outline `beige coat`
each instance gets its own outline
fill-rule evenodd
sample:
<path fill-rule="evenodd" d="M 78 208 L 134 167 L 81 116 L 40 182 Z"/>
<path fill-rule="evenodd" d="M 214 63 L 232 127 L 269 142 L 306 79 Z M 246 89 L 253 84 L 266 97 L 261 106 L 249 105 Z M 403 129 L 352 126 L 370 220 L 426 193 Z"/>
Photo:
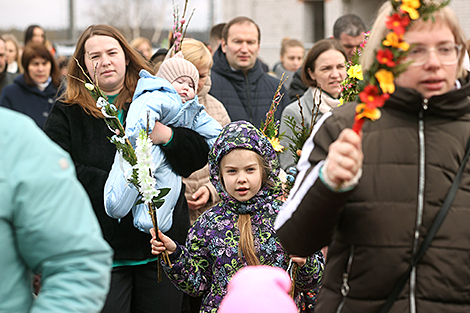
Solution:
<path fill-rule="evenodd" d="M 209 180 L 209 173 L 208 164 L 205 167 L 193 173 L 190 177 L 183 179 L 183 181 L 186 186 L 186 190 L 185 195 L 187 200 L 191 199 L 192 194 L 198 190 L 202 186 L 206 186 L 210 192 L 210 198 L 204 207 L 197 210 L 189 209 L 191 226 L 197 218 L 205 211 L 220 201 L 220 199 L 214 187 Z M 223 126 L 229 123 L 230 119 L 227 112 L 222 103 L 208 93 L 211 87 L 210 76 L 205 85 L 198 94 L 199 102 L 205 106 L 205 111 Z"/>

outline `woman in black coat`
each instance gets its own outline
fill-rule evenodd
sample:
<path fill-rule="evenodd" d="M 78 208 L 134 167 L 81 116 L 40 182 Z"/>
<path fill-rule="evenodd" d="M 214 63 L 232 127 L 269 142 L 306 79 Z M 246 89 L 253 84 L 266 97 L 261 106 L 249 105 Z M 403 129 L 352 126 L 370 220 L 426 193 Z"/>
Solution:
<path fill-rule="evenodd" d="M 43 128 L 50 111 L 56 99 L 58 88 L 60 84 L 60 76 L 57 64 L 51 54 L 44 45 L 30 43 L 25 48 L 22 57 L 22 65 L 24 69 L 24 73 L 17 77 L 13 84 L 4 87 L 0 100 L 0 106 L 5 107 L 30 116 L 40 128 Z"/>

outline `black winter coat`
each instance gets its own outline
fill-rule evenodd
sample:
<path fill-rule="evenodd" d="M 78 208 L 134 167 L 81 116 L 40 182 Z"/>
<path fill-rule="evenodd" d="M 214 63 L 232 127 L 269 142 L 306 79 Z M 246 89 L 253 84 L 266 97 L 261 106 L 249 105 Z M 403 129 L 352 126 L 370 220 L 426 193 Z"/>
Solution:
<path fill-rule="evenodd" d="M 261 122 L 266 120 L 266 114 L 269 110 L 273 98 L 279 84 L 279 80 L 264 72 L 262 68 L 259 60 L 257 60 L 253 68 L 249 70 L 248 75 L 245 76 L 241 70 L 232 70 L 227 61 L 226 56 L 219 47 L 214 56 L 214 63 L 211 73 L 212 87 L 209 93 L 223 103 L 232 121 L 244 120 L 252 123 L 255 127 L 259 127 Z M 275 117 L 280 120 L 282 110 L 291 102 L 284 87 L 280 90 L 284 95 L 276 110 Z"/>
<path fill-rule="evenodd" d="M 27 85 L 24 79 L 24 74 L 22 74 L 15 79 L 13 84 L 6 86 L 2 91 L 0 99 L 0 106 L 8 108 L 27 115 L 33 119 L 40 128 L 43 128 L 46 120 L 57 97 L 57 92 L 58 90 L 51 82 L 44 91 L 40 91 L 36 86 L 31 86 Z"/>
<path fill-rule="evenodd" d="M 1 94 L 4 87 L 8 85 L 13 84 L 14 80 L 20 74 L 16 73 L 18 74 L 9 73 L 7 70 L 7 66 L 5 66 L 4 72 L 0 73 L 0 94 Z"/>
<path fill-rule="evenodd" d="M 288 94 L 291 99 L 296 99 L 296 94 L 300 97 L 302 97 L 305 92 L 309 87 L 304 84 L 301 78 L 301 72 L 302 68 L 299 68 L 293 75 L 293 77 L 291 83 L 289 87 Z"/>

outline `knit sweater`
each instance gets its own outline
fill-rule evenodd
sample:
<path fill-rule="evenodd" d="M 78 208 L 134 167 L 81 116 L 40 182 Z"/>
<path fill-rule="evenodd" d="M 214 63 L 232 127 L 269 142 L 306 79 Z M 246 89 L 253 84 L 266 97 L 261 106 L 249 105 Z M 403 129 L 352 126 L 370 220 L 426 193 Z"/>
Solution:
<path fill-rule="evenodd" d="M 302 107 L 302 111 L 304 119 L 304 124 L 306 128 L 310 128 L 312 123 L 312 115 L 314 118 L 313 123 L 315 124 L 321 117 L 325 113 L 330 111 L 339 105 L 339 100 L 333 98 L 328 94 L 324 92 L 321 93 L 321 102 L 320 99 L 320 92 L 318 89 L 315 93 L 315 87 L 310 87 L 300 99 L 300 104 Z M 289 145 L 292 141 L 288 138 L 293 136 L 293 131 L 286 125 L 287 117 L 293 117 L 297 127 L 301 127 L 302 117 L 298 101 L 294 101 L 285 108 L 282 114 L 279 131 L 279 133 L 284 135 L 280 142 L 285 148 L 285 151 L 280 156 L 281 167 L 285 169 L 290 166 L 295 165 L 294 158 L 291 151 L 289 149 Z"/>

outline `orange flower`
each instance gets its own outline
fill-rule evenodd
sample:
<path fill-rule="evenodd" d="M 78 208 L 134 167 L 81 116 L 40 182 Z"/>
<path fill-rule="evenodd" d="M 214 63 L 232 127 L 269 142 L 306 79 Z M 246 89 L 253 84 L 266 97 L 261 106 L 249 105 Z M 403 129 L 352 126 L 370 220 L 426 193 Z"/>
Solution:
<path fill-rule="evenodd" d="M 285 147 L 281 145 L 279 139 L 275 137 L 271 137 L 273 138 L 268 138 L 269 142 L 271 143 L 273 147 L 276 152 L 282 152 L 284 148 Z"/>
<path fill-rule="evenodd" d="M 408 43 L 403 41 L 403 35 L 399 35 L 395 32 L 391 32 L 387 34 L 386 39 L 381 43 L 385 46 L 388 46 L 400 49 L 404 51 L 406 51 L 410 48 Z"/>
<path fill-rule="evenodd" d="M 367 118 L 373 121 L 377 120 L 381 117 L 381 113 L 380 109 L 376 108 L 369 108 L 366 104 L 362 103 L 356 106 L 356 115 L 355 119 L 358 120 L 365 118 Z"/>
<path fill-rule="evenodd" d="M 384 69 L 381 69 L 375 73 L 375 77 L 379 83 L 380 87 L 381 88 L 383 93 L 387 93 L 392 94 L 395 90 L 394 80 L 394 76 L 392 72 L 389 71 Z"/>

